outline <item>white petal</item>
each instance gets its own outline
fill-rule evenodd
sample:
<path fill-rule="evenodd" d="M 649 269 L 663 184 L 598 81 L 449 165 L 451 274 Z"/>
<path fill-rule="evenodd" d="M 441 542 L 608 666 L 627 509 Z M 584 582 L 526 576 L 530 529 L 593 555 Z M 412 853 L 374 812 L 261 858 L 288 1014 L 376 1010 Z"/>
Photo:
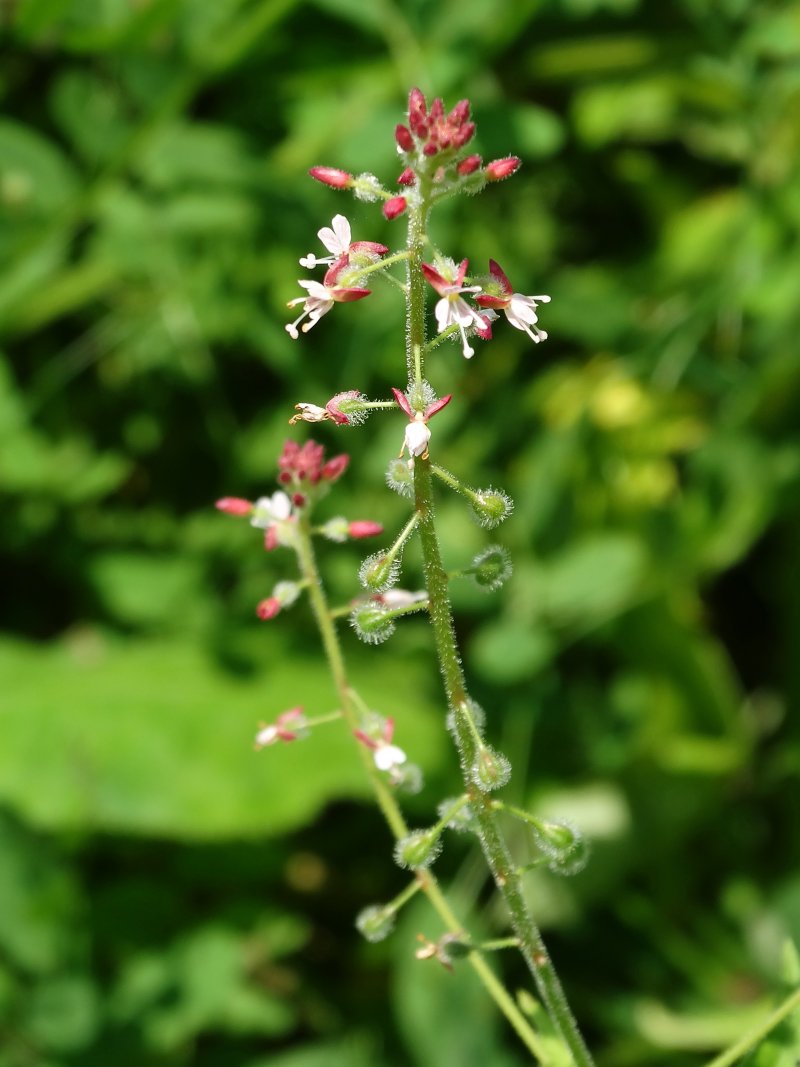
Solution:
<path fill-rule="evenodd" d="M 296 410 L 299 412 L 299 418 L 308 422 L 316 422 L 323 421 L 328 419 L 328 414 L 325 408 L 319 406 L 311 403 L 301 403 L 295 405 Z"/>
<path fill-rule="evenodd" d="M 410 454 L 414 456 L 421 456 L 426 450 L 432 433 L 425 423 L 415 421 L 408 424 L 405 431 L 405 444 Z"/>
<path fill-rule="evenodd" d="M 379 746 L 374 753 L 374 761 L 377 768 L 383 771 L 387 771 L 394 767 L 402 764 L 406 761 L 407 757 L 403 750 L 396 746 L 385 744 Z"/>
<path fill-rule="evenodd" d="M 509 305 L 504 309 L 511 322 L 511 315 L 520 320 L 529 323 L 534 323 L 538 321 L 538 317 L 536 311 L 536 306 L 532 299 L 518 294 L 512 294 Z"/>
<path fill-rule="evenodd" d="M 332 221 L 332 227 L 324 227 L 318 231 L 318 236 L 322 244 L 337 258 L 349 250 L 351 235 L 350 223 L 343 215 L 336 215 Z"/>
<path fill-rule="evenodd" d="M 292 507 L 292 503 L 290 498 L 285 492 L 278 490 L 273 495 L 271 499 L 271 505 L 272 515 L 275 520 L 283 520 L 288 518 L 291 513 Z"/>
<path fill-rule="evenodd" d="M 276 725 L 272 724 L 261 728 L 256 735 L 255 740 L 255 745 L 259 748 L 267 746 L 275 742 L 278 737 L 278 729 Z"/>
<path fill-rule="evenodd" d="M 336 215 L 332 221 L 332 227 L 339 241 L 339 247 L 343 253 L 349 250 L 351 242 L 351 228 L 349 222 L 345 216 L 341 215 Z"/>
<path fill-rule="evenodd" d="M 311 298 L 322 301 L 330 299 L 328 289 L 318 281 L 314 280 L 301 279 L 297 281 L 301 287 L 305 288 Z"/>
<path fill-rule="evenodd" d="M 438 331 L 441 333 L 451 324 L 451 303 L 446 297 L 439 300 L 435 306 L 434 313 L 436 318 Z"/>

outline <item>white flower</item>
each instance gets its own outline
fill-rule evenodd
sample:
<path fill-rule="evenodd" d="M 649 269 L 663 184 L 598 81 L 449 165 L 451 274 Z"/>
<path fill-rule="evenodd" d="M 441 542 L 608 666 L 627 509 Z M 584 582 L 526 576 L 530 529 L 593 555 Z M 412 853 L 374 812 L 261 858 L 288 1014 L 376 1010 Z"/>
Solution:
<path fill-rule="evenodd" d="M 419 413 L 413 421 L 409 422 L 405 429 L 404 448 L 407 448 L 411 456 L 422 456 L 427 452 L 428 446 L 431 436 L 431 430 L 423 420 L 423 416 Z"/>
<path fill-rule="evenodd" d="M 429 264 L 422 264 L 422 270 L 426 278 L 442 298 L 436 303 L 434 311 L 440 334 L 450 326 L 457 326 L 462 338 L 462 350 L 465 358 L 471 358 L 475 353 L 468 343 L 465 330 L 471 326 L 480 334 L 487 336 L 489 324 L 485 317 L 462 298 L 461 293 L 475 294 L 481 292 L 481 286 L 464 286 L 463 282 L 466 275 L 468 261 L 463 259 L 456 272 L 454 278 L 447 278 Z"/>
<path fill-rule="evenodd" d="M 476 298 L 476 302 L 484 309 L 484 314 L 488 314 L 490 310 L 502 310 L 508 321 L 514 328 L 526 332 L 535 343 L 546 340 L 548 333 L 535 325 L 538 320 L 537 305 L 541 303 L 549 303 L 551 298 L 547 295 L 526 295 L 514 292 L 509 279 L 496 261 L 490 259 L 489 267 L 492 278 L 491 286 L 496 291 L 488 291 Z"/>
<path fill-rule="evenodd" d="M 271 724 L 260 728 L 255 737 L 255 748 L 262 748 L 270 745 L 276 742 L 279 738 L 279 727 L 275 724 Z"/>
<path fill-rule="evenodd" d="M 295 408 L 298 413 L 292 417 L 289 421 L 292 425 L 299 421 L 304 421 L 314 423 L 331 419 L 331 417 L 326 409 L 315 404 L 302 402 L 295 405 Z"/>
<path fill-rule="evenodd" d="M 370 290 L 362 287 L 337 284 L 339 277 L 348 271 L 349 263 L 347 253 L 337 259 L 326 273 L 322 283 L 314 280 L 300 279 L 297 284 L 307 290 L 308 296 L 295 298 L 287 303 L 290 308 L 302 302 L 304 310 L 295 321 L 284 327 L 293 339 L 297 340 L 299 336 L 297 326 L 307 316 L 309 321 L 300 328 L 306 334 L 332 307 L 335 302 L 352 302 L 370 295 Z"/>
<path fill-rule="evenodd" d="M 274 523 L 288 519 L 292 510 L 292 503 L 289 497 L 285 492 L 278 490 L 270 497 L 261 497 L 254 503 L 251 524 L 255 527 L 266 529 Z"/>
<path fill-rule="evenodd" d="M 351 244 L 351 229 L 348 219 L 342 215 L 337 215 L 333 218 L 331 227 L 323 227 L 318 232 L 319 240 L 332 255 L 322 258 L 317 258 L 312 252 L 305 257 L 300 259 L 300 264 L 309 270 L 318 265 L 332 263 L 349 252 Z"/>
<path fill-rule="evenodd" d="M 299 336 L 297 326 L 307 315 L 309 320 L 301 328 L 304 333 L 308 332 L 333 306 L 334 298 L 331 294 L 331 290 L 323 284 L 314 280 L 301 279 L 297 283 L 308 291 L 308 296 L 296 298 L 288 302 L 287 306 L 291 307 L 303 302 L 303 310 L 300 316 L 292 323 L 286 324 L 285 328 L 293 339 L 297 340 Z"/>
<path fill-rule="evenodd" d="M 390 771 L 395 767 L 401 765 L 406 762 L 407 757 L 404 751 L 397 746 L 383 742 L 378 742 L 377 746 L 374 751 L 374 761 L 377 768 L 382 771 Z"/>
<path fill-rule="evenodd" d="M 514 327 L 527 333 L 535 343 L 547 340 L 548 333 L 534 325 L 539 320 L 536 311 L 537 303 L 546 303 L 550 301 L 550 297 L 545 295 L 528 296 L 518 293 L 512 293 L 509 304 L 503 310 L 508 322 Z"/>

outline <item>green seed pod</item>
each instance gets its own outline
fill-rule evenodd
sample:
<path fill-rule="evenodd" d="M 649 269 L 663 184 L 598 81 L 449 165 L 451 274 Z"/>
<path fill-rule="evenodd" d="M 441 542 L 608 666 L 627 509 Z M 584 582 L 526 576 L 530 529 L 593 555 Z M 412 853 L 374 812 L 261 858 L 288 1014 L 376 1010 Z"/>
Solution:
<path fill-rule="evenodd" d="M 385 641 L 394 633 L 396 628 L 394 620 L 387 617 L 386 609 L 379 604 L 368 603 L 360 605 L 353 609 L 350 616 L 350 622 L 358 637 L 367 644 L 379 644 Z"/>
<path fill-rule="evenodd" d="M 487 745 L 481 743 L 470 771 L 470 776 L 474 784 L 483 792 L 488 792 L 505 786 L 511 777 L 511 764 L 507 758 Z"/>
<path fill-rule="evenodd" d="M 440 833 L 435 830 L 418 830 L 412 832 L 404 838 L 397 842 L 394 851 L 395 862 L 402 867 L 414 870 L 427 868 L 431 866 L 441 852 L 442 844 Z"/>
<path fill-rule="evenodd" d="M 535 843 L 547 858 L 547 867 L 552 873 L 563 876 L 572 876 L 583 870 L 588 861 L 590 850 L 589 842 L 578 828 L 567 822 L 556 823 L 536 820 L 530 827 Z"/>
<path fill-rule="evenodd" d="M 514 505 L 512 499 L 502 490 L 489 488 L 475 491 L 470 501 L 473 514 L 478 524 L 487 529 L 493 529 L 499 525 L 511 514 Z"/>
<path fill-rule="evenodd" d="M 413 473 L 405 460 L 397 458 L 391 461 L 387 469 L 385 479 L 387 486 L 403 497 L 411 500 L 414 496 L 414 486 Z"/>
<path fill-rule="evenodd" d="M 498 589 L 510 578 L 513 568 L 508 551 L 500 546 L 492 545 L 485 549 L 474 558 L 470 569 L 471 575 L 479 586 L 487 591 L 493 591 Z"/>
<path fill-rule="evenodd" d="M 437 813 L 440 819 L 447 819 L 446 824 L 448 828 L 458 832 L 469 832 L 475 830 L 476 824 L 472 810 L 469 804 L 465 803 L 458 808 L 459 798 L 449 797 L 442 801 L 437 808 Z"/>
<path fill-rule="evenodd" d="M 395 914 L 394 910 L 384 905 L 372 905 L 364 908 L 356 917 L 355 924 L 358 930 L 367 941 L 374 943 L 384 940 L 393 930 L 395 923 Z"/>
<path fill-rule="evenodd" d="M 472 721 L 472 724 L 477 731 L 482 734 L 486 723 L 486 714 L 484 710 L 477 702 L 470 698 L 467 698 L 466 705 L 466 709 Z M 446 716 L 445 725 L 449 732 L 454 736 L 456 735 L 456 710 L 451 708 Z M 465 714 L 462 709 L 459 714 Z"/>
<path fill-rule="evenodd" d="M 362 563 L 359 570 L 359 580 L 364 587 L 375 593 L 383 592 L 395 584 L 398 580 L 400 569 L 400 559 L 390 557 L 384 552 L 377 552 L 366 558 Z"/>

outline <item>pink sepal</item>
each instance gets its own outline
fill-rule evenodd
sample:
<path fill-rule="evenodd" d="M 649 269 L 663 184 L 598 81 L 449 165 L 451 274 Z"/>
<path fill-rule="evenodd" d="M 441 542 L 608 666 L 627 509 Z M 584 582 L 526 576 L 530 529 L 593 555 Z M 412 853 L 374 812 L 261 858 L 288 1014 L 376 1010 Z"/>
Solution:
<path fill-rule="evenodd" d="M 415 419 L 415 414 L 406 395 L 396 388 L 392 387 L 392 392 L 398 405 L 405 414 L 411 419 Z"/>
<path fill-rule="evenodd" d="M 348 534 L 351 538 L 358 539 L 377 536 L 383 533 L 384 529 L 383 524 L 368 520 L 356 520 L 348 524 Z"/>
<path fill-rule="evenodd" d="M 219 510 L 227 514 L 238 516 L 246 516 L 252 513 L 253 509 L 253 504 L 249 501 L 242 498 L 229 497 L 225 497 L 216 501 L 215 507 Z"/>
<path fill-rule="evenodd" d="M 488 181 L 495 181 L 504 179 L 514 174 L 520 168 L 522 160 L 518 157 L 512 156 L 490 162 L 485 169 L 485 176 Z"/>
<path fill-rule="evenodd" d="M 391 220 L 402 214 L 407 209 L 407 199 L 403 196 L 397 196 L 391 198 L 384 203 L 383 208 L 383 213 L 387 220 Z"/>
<path fill-rule="evenodd" d="M 316 166 L 309 169 L 309 173 L 313 178 L 333 188 L 341 189 L 349 187 L 353 182 L 353 176 L 347 172 L 340 169 L 326 166 Z"/>
<path fill-rule="evenodd" d="M 335 481 L 343 474 L 349 464 L 349 454 L 341 454 L 334 457 L 324 464 L 321 471 L 321 476 L 323 480 L 330 481 Z"/>
<path fill-rule="evenodd" d="M 256 608 L 256 614 L 261 620 L 266 621 L 273 619 L 281 611 L 281 602 L 274 597 L 269 597 L 259 602 Z"/>
<path fill-rule="evenodd" d="M 426 420 L 430 418 L 449 404 L 452 398 L 452 394 L 449 394 L 433 402 L 426 407 L 424 414 Z"/>

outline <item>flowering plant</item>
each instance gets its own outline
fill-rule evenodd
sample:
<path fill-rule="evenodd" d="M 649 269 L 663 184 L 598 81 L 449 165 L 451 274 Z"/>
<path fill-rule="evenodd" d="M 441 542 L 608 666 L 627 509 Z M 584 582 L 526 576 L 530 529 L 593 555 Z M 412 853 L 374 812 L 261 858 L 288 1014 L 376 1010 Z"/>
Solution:
<path fill-rule="evenodd" d="M 488 544 L 458 576 L 446 572 L 435 517 L 435 484 L 462 496 L 479 526 L 492 531 L 510 515 L 514 504 L 500 488 L 475 488 L 437 463 L 431 420 L 457 396 L 437 396 L 424 374 L 427 359 L 446 339 L 458 342 L 465 359 L 476 355 L 476 341 L 489 342 L 500 316 L 537 345 L 548 338 L 538 316 L 550 296 L 517 293 L 498 261 L 490 259 L 486 274 L 469 274 L 469 260 L 448 257 L 432 242 L 427 226 L 436 205 L 458 194 L 473 194 L 516 173 L 522 162 L 514 155 L 486 163 L 468 147 L 476 131 L 466 99 L 447 112 L 438 97 L 429 105 L 417 88 L 409 96 L 407 123 L 397 124 L 394 137 L 402 166 L 397 194 L 369 173 L 356 175 L 332 166 L 313 166 L 310 176 L 333 190 L 351 192 L 358 200 L 381 203 L 385 219 L 407 218 L 406 244 L 396 252 L 373 240 L 352 240 L 351 223 L 339 213 L 317 234 L 328 255 L 307 254 L 298 262 L 309 271 L 325 267 L 323 279 L 300 278 L 304 294 L 288 302 L 303 309 L 285 329 L 296 341 L 338 305 L 370 297 L 374 281 L 385 281 L 402 292 L 405 308 L 405 386 L 387 385 L 386 397 L 372 401 L 358 389 L 345 389 L 331 398 L 299 399 L 290 424 L 331 422 L 336 428 L 360 426 L 372 412 L 400 413 L 405 420 L 398 456 L 388 458 L 387 485 L 411 503 L 409 519 L 389 545 L 364 558 L 358 576 L 363 591 L 345 608 L 331 608 L 317 563 L 315 537 L 338 542 L 381 536 L 384 526 L 372 519 L 316 518 L 317 507 L 348 466 L 344 453 L 327 460 L 321 444 L 287 441 L 279 461 L 278 490 L 253 502 L 228 496 L 217 503 L 221 511 L 245 518 L 264 532 L 264 548 L 293 550 L 299 572 L 295 581 L 280 581 L 255 609 L 262 620 L 271 620 L 304 593 L 308 596 L 337 691 L 339 708 L 308 715 L 300 706 L 278 714 L 273 723 L 258 726 L 256 748 L 297 741 L 324 724 L 343 720 L 358 748 L 379 805 L 394 836 L 396 863 L 412 872 L 408 887 L 392 901 L 366 906 L 355 922 L 366 939 L 377 941 L 388 935 L 400 908 L 417 892 L 425 894 L 444 925 L 442 935 L 416 952 L 419 959 L 436 959 L 449 971 L 460 959 L 470 964 L 533 1058 L 545 1065 L 589 1067 L 593 1062 L 530 909 L 524 885 L 525 870 L 540 864 L 559 876 L 579 874 L 587 859 L 587 846 L 579 830 L 504 803 L 497 795 L 513 773 L 509 759 L 486 741 L 486 714 L 471 696 L 456 640 L 449 590 L 451 579 L 468 574 L 486 591 L 496 590 L 511 576 L 511 559 L 503 546 Z M 398 798 L 421 787 L 422 773 L 403 748 L 402 708 L 379 712 L 365 704 L 349 676 L 336 625 L 344 614 L 359 637 L 370 645 L 386 642 L 406 615 L 427 615 L 447 703 L 446 725 L 453 739 L 463 778 L 462 793 L 442 801 L 432 825 L 409 829 Z M 475 940 L 455 913 L 431 869 L 440 854 L 447 829 L 475 834 L 509 918 L 510 936 L 488 944 Z M 544 1029 L 523 1012 L 487 964 L 486 952 L 511 945 L 520 951 L 551 1024 Z M 404 547 L 413 537 L 419 541 L 424 567 L 424 590 L 399 588 Z M 523 822 L 536 853 L 533 865 L 515 862 L 505 836 L 509 819 Z M 428 340 L 426 301 L 433 291 L 436 334 Z M 403 281 L 390 272 L 404 266 Z"/>

